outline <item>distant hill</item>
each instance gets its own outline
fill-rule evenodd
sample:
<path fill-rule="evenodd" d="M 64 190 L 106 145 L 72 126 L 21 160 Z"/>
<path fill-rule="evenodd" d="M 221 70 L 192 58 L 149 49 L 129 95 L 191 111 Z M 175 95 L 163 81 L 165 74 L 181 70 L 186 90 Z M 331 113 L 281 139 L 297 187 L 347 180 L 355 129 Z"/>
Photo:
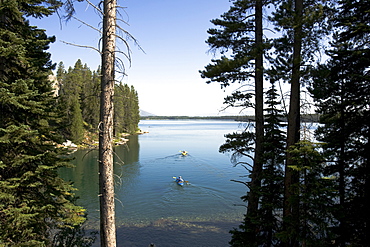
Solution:
<path fill-rule="evenodd" d="M 146 117 L 151 116 L 149 117 L 155 116 L 156 116 L 156 115 L 146 111 L 139 109 L 140 113 L 141 118 L 142 117 Z"/>

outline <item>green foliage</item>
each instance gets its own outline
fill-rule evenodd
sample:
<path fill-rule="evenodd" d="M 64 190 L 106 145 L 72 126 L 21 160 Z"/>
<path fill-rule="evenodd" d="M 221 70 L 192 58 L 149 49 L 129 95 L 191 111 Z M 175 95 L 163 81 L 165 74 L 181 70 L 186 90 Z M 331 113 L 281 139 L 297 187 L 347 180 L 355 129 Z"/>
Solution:
<path fill-rule="evenodd" d="M 138 131 L 138 124 L 140 120 L 139 106 L 138 95 L 133 86 L 130 87 L 126 84 L 119 83 L 121 84 L 116 85 L 114 102 L 115 104 L 114 118 L 115 132 L 116 137 L 121 133 L 128 133 L 132 134 Z"/>
<path fill-rule="evenodd" d="M 308 140 L 303 140 L 292 146 L 287 150 L 292 156 L 294 164 L 291 168 L 298 171 L 300 175 L 299 183 L 292 185 L 299 196 L 300 206 L 299 216 L 300 220 L 299 229 L 286 229 L 278 235 L 283 239 L 289 239 L 292 233 L 298 233 L 300 245 L 311 246 L 327 246 L 333 238 L 333 233 L 330 228 L 336 223 L 333 213 L 334 198 L 336 193 L 334 180 L 328 179 L 324 176 L 327 165 L 323 155 L 319 151 L 323 148 L 323 143 L 314 143 Z M 286 218 L 285 221 L 291 220 L 290 218 Z"/>
<path fill-rule="evenodd" d="M 87 235 L 85 230 L 82 225 L 75 226 L 71 225 L 69 226 L 64 228 L 56 233 L 53 238 L 52 245 L 54 247 L 88 247 L 93 245 L 96 239 L 97 231 L 93 231 L 88 234 L 91 236 L 85 236 Z"/>
<path fill-rule="evenodd" d="M 295 83 L 290 96 L 296 101 L 291 101 L 291 106 L 297 106 L 288 124 L 298 123 L 300 110 L 299 101 L 301 86 L 312 82 L 310 91 L 317 105 L 321 124 L 316 131 L 316 137 L 320 144 L 305 140 L 299 142 L 298 128 L 294 128 L 293 138 L 289 138 L 288 165 L 284 176 L 283 169 L 285 153 L 284 128 L 280 123 L 287 118 L 276 110 L 278 105 L 273 87 L 268 94 L 266 104 L 264 147 L 264 164 L 259 191 L 259 211 L 254 215 L 246 215 L 239 228 L 232 230 L 231 246 L 330 246 L 366 246 L 368 242 L 367 230 L 369 201 L 370 119 L 369 107 L 370 77 L 369 29 L 370 17 L 369 1 L 334 1 L 275 1 L 269 19 L 279 35 L 272 40 L 264 42 L 263 47 L 256 47 L 253 35 L 255 14 L 252 9 L 255 2 L 244 0 L 235 0 L 229 11 L 222 15 L 220 19 L 212 20 L 213 24 L 220 27 L 208 30 L 210 36 L 207 41 L 213 51 L 219 51 L 221 55 L 220 59 L 215 59 L 200 72 L 202 77 L 221 84 L 222 88 L 239 81 L 244 85 L 249 81 L 254 79 L 253 62 L 258 49 L 271 49 L 265 55 L 271 67 L 265 69 L 270 80 Z M 254 133 L 246 132 L 227 134 L 226 141 L 220 148 L 220 152 L 233 152 L 233 163 L 244 165 L 248 170 L 252 170 L 251 163 L 246 157 L 253 158 L 249 153 L 254 151 Z M 225 99 L 226 105 L 233 107 L 253 107 L 249 100 L 255 95 L 237 91 Z M 333 48 L 326 53 L 331 57 L 326 63 L 313 69 L 321 52 L 327 49 L 322 40 L 329 38 L 334 38 L 326 44 Z M 283 204 L 282 179 L 287 187 L 286 199 Z M 279 214 L 282 208 L 287 209 L 286 218 Z M 251 182 L 237 181 L 251 188 Z M 293 171 L 287 180 L 287 171 Z M 248 194 L 242 198 L 248 202 Z"/>
<path fill-rule="evenodd" d="M 334 216 L 338 223 L 332 228 L 337 235 L 334 242 L 342 245 L 350 243 L 354 246 L 365 246 L 368 242 L 368 237 L 366 224 L 370 221 L 367 210 L 369 206 L 369 173 L 370 148 L 369 144 L 370 134 L 370 113 L 369 109 L 370 85 L 370 76 L 369 72 L 370 62 L 370 49 L 368 41 L 370 30 L 368 24 L 370 20 L 370 9 L 367 1 L 339 1 L 338 12 L 334 21 L 338 31 L 334 33 L 333 50 L 329 51 L 330 58 L 327 63 L 318 67 L 313 82 L 311 90 L 315 100 L 318 104 L 318 112 L 323 115 L 320 120 L 321 125 L 317 131 L 317 138 L 327 144 L 323 146 L 324 154 L 330 162 L 326 170 L 326 177 L 335 179 L 337 194 L 334 200 Z"/>
<path fill-rule="evenodd" d="M 263 148 L 264 152 L 263 156 L 264 160 L 264 164 L 261 179 L 262 179 L 260 191 L 260 207 L 258 213 L 258 224 L 260 231 L 257 238 L 259 244 L 264 244 L 267 246 L 277 246 L 280 241 L 277 235 L 282 229 L 281 215 L 283 207 L 284 170 L 286 147 L 286 134 L 284 130 L 287 126 L 282 121 L 285 112 L 281 108 L 281 103 L 278 99 L 279 96 L 276 91 L 274 82 L 272 81 L 270 89 L 266 92 L 265 109 L 264 139 Z"/>
<path fill-rule="evenodd" d="M 60 62 L 57 73 L 60 87 L 59 91 L 60 97 L 58 103 L 60 110 L 61 108 L 63 125 L 65 126 L 63 133 L 66 137 L 66 139 L 69 139 L 78 144 L 82 142 L 84 134 L 83 121 L 81 110 L 81 102 L 80 100 L 82 92 L 82 85 L 88 82 L 84 80 L 84 73 L 82 63 L 79 59 L 75 64 L 74 68 L 69 68 L 68 72 L 63 71 L 63 64 Z"/>
<path fill-rule="evenodd" d="M 64 126 L 63 133 L 66 139 L 71 139 L 74 143 L 81 144 L 84 140 L 84 135 L 85 131 L 97 133 L 97 128 L 99 124 L 100 96 L 100 68 L 96 71 L 91 71 L 87 64 L 83 65 L 81 60 L 77 60 L 73 68 L 70 67 L 67 72 L 62 62 L 58 65 L 57 76 L 58 82 L 60 86 L 59 93 L 60 95 L 58 105 L 62 112 L 62 116 Z M 116 85 L 114 100 L 114 132 L 117 137 L 122 133 L 135 133 L 138 129 L 138 124 L 140 119 L 139 110 L 139 104 L 138 95 L 133 86 L 130 87 L 125 84 L 120 83 Z"/>
<path fill-rule="evenodd" d="M 266 93 L 267 97 L 266 103 L 265 114 L 264 154 L 263 156 L 264 162 L 263 170 L 261 174 L 261 187 L 257 190 L 260 198 L 259 209 L 255 215 L 245 215 L 244 220 L 237 230 L 234 228 L 230 233 L 232 233 L 232 239 L 230 243 L 233 246 L 258 246 L 262 245 L 271 246 L 278 246 L 279 240 L 277 233 L 282 231 L 281 227 L 282 223 L 281 214 L 283 206 L 283 181 L 284 175 L 283 169 L 285 158 L 285 141 L 286 137 L 283 128 L 286 126 L 280 121 L 283 117 L 282 112 L 279 108 L 281 106 L 273 83 L 271 87 Z M 240 133 L 235 133 L 226 135 L 226 143 L 220 147 L 220 151 L 224 152 L 228 151 L 233 153 L 233 163 L 238 164 L 246 164 L 238 159 L 250 156 L 250 153 L 254 151 L 254 134 L 248 131 Z M 243 201 L 248 202 L 248 194 L 242 197 Z M 242 182 L 243 183 L 248 186 L 248 183 Z M 257 229 L 253 226 L 257 226 Z"/>
<path fill-rule="evenodd" d="M 61 143 L 62 139 L 58 134 L 58 118 L 51 86 L 48 76 L 53 66 L 50 61 L 50 54 L 45 52 L 48 48 L 49 44 L 54 41 L 54 37 L 47 37 L 44 31 L 30 25 L 22 16 L 29 16 L 40 17 L 51 14 L 51 9 L 45 7 L 50 1 L 14 1 L 10 0 L 0 2 L 0 135 L 0 246 L 49 246 L 52 231 L 63 228 L 68 224 L 73 227 L 81 224 L 84 220 L 84 210 L 70 202 L 73 198 L 73 187 L 58 177 L 57 168 L 67 165 L 67 160 L 61 158 L 64 153 L 61 149 L 56 148 L 56 144 Z"/>
<path fill-rule="evenodd" d="M 302 18 L 296 11 L 294 1 L 287 0 L 279 1 L 274 12 L 269 16 L 269 20 L 273 23 L 274 30 L 282 34 L 272 40 L 274 51 L 269 58 L 269 62 L 273 65 L 270 73 L 274 75 L 275 80 L 280 79 L 286 82 L 290 81 L 292 76 L 293 56 L 294 45 L 295 43 L 294 34 L 297 27 L 301 25 L 302 48 L 300 52 L 300 61 L 301 67 L 300 69 L 301 83 L 307 82 L 310 78 L 308 75 L 313 63 L 317 62 L 320 52 L 324 52 L 325 48 L 322 42 L 332 30 L 332 22 L 329 21 L 333 14 L 335 7 L 334 5 L 335 1 L 318 0 L 304 0 Z"/>

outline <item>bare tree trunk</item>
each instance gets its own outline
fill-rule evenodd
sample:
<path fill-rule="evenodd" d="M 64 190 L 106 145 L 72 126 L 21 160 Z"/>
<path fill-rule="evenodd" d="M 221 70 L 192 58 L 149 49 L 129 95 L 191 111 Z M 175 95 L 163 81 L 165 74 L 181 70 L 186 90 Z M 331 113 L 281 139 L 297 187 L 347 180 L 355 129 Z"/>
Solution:
<path fill-rule="evenodd" d="M 288 118 L 287 141 L 287 149 L 299 141 L 300 139 L 300 77 L 301 52 L 302 46 L 302 26 L 303 0 L 295 0 L 294 35 L 293 60 L 292 76 L 291 81 L 290 104 Z M 284 209 L 283 211 L 285 222 L 284 226 L 286 231 L 288 231 L 290 237 L 290 241 L 284 242 L 285 246 L 293 247 L 298 246 L 299 226 L 299 194 L 297 190 L 297 185 L 299 182 L 299 172 L 289 167 L 295 164 L 291 156 L 288 152 L 285 170 L 285 174 L 284 205 Z"/>
<path fill-rule="evenodd" d="M 99 183 L 100 205 L 100 225 L 101 247 L 116 247 L 116 242 L 115 210 L 114 191 L 113 162 L 113 102 L 115 78 L 114 74 L 115 70 L 114 61 L 115 63 L 115 51 L 116 45 L 115 41 L 116 25 L 116 0 L 104 0 L 104 5 L 103 10 L 104 14 L 103 19 L 103 35 L 102 58 L 101 98 L 100 113 L 99 140 Z"/>

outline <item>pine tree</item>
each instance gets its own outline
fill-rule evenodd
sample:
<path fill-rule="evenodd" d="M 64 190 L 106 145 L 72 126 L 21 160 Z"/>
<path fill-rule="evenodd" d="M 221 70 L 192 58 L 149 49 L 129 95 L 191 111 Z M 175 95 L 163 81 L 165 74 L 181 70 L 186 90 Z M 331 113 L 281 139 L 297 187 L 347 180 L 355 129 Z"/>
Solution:
<path fill-rule="evenodd" d="M 263 169 L 261 173 L 261 186 L 257 192 L 260 198 L 259 204 L 259 208 L 255 216 L 253 217 L 247 215 L 239 228 L 231 231 L 232 235 L 232 239 L 230 243 L 233 246 L 278 246 L 280 242 L 278 234 L 282 229 L 281 213 L 283 206 L 283 168 L 285 157 L 286 134 L 283 130 L 285 126 L 281 121 L 284 117 L 283 112 L 280 108 L 280 103 L 277 99 L 278 96 L 273 83 L 270 89 L 266 92 L 265 127 L 264 142 Z M 252 144 L 253 144 L 254 134 L 246 131 L 241 134 L 237 133 L 226 135 L 227 139 L 226 143 L 220 147 L 221 152 L 232 151 L 235 164 L 245 165 L 246 169 L 248 165 L 240 158 L 253 151 Z M 256 225 L 258 230 L 253 232 L 254 236 L 250 237 Z M 241 198 L 247 202 L 248 195 Z M 244 184 L 248 186 L 248 182 L 236 181 Z M 253 222 L 254 228 L 249 222 Z"/>
<path fill-rule="evenodd" d="M 270 2 L 242 0 L 235 0 L 229 11 L 223 14 L 221 19 L 216 19 L 211 21 L 214 25 L 219 26 L 219 29 L 212 28 L 207 32 L 211 35 L 208 39 L 207 42 L 213 50 L 221 51 L 222 57 L 219 59 L 212 60 L 213 64 L 207 65 L 201 73 L 203 78 L 209 78 L 211 83 L 213 81 L 221 83 L 221 88 L 230 85 L 230 83 L 239 82 L 245 85 L 249 81 L 253 81 L 254 93 L 238 91 L 226 98 L 225 103 L 234 106 L 237 102 L 243 106 L 250 106 L 254 105 L 255 112 L 255 136 L 253 164 L 250 174 L 251 181 L 250 182 L 248 196 L 247 215 L 251 218 L 256 216 L 259 205 L 259 198 L 258 191 L 261 185 L 261 175 L 263 164 L 263 139 L 264 133 L 263 126 L 264 122 L 263 115 L 263 83 L 264 71 L 263 60 L 265 55 L 265 51 L 269 46 L 268 41 L 263 39 L 263 10 Z M 250 229 L 251 233 L 249 238 L 253 238 L 257 226 L 253 226 L 254 222 L 250 222 Z M 230 59 L 225 55 L 231 49 Z M 250 100 L 254 95 L 254 104 Z"/>
<path fill-rule="evenodd" d="M 86 70 L 87 77 L 86 75 L 83 84 L 83 88 L 81 98 L 81 107 L 83 119 L 87 124 L 90 131 L 96 132 L 99 122 L 99 112 L 96 110 L 99 109 L 99 94 L 100 78 L 101 72 L 99 67 L 96 71 L 92 71 L 92 73 L 86 64 L 83 69 Z"/>
<path fill-rule="evenodd" d="M 63 62 L 58 63 L 57 76 L 60 85 L 60 96 L 58 103 L 63 113 L 62 117 L 64 121 L 64 133 L 65 137 L 70 139 L 77 143 L 82 140 L 83 134 L 86 131 L 96 132 L 99 122 L 99 112 L 95 109 L 99 109 L 100 103 L 99 101 L 100 79 L 101 72 L 99 67 L 97 71 L 91 71 L 87 64 L 83 65 L 81 60 L 77 60 L 74 67 L 65 72 Z M 115 85 L 115 92 L 114 99 L 115 106 L 114 113 L 114 135 L 117 136 L 122 133 L 135 133 L 138 129 L 138 124 L 140 120 L 139 109 L 139 102 L 138 95 L 134 87 L 120 83 Z"/>
<path fill-rule="evenodd" d="M 275 75 L 282 81 L 289 82 L 291 86 L 289 104 L 287 136 L 287 148 L 300 141 L 300 137 L 301 91 L 309 72 L 316 57 L 321 48 L 321 41 L 328 34 L 327 21 L 328 16 L 331 12 L 330 5 L 331 1 L 293 0 L 284 0 L 279 2 L 271 18 L 277 31 L 281 33 L 281 37 L 274 39 L 274 55 L 270 60 Z M 294 163 L 290 153 L 287 153 L 287 157 L 285 171 L 285 200 L 284 211 L 285 227 L 291 230 L 290 237 L 284 241 L 284 246 L 299 246 L 298 240 L 300 219 L 299 210 L 299 196 L 294 189 L 299 183 L 299 171 L 290 168 Z"/>
<path fill-rule="evenodd" d="M 62 73 L 58 68 L 58 74 L 62 74 L 62 78 L 58 77 L 58 81 L 60 82 L 60 98 L 58 102 L 60 108 L 63 113 L 64 132 L 65 138 L 69 139 L 78 144 L 83 140 L 84 132 L 82 113 L 81 106 L 81 99 L 83 80 L 83 66 L 81 60 L 77 60 L 73 69 L 70 67 L 66 73 Z"/>
<path fill-rule="evenodd" d="M 293 145 L 288 150 L 295 164 L 289 168 L 299 171 L 300 177 L 299 176 L 300 183 L 295 185 L 294 189 L 299 196 L 299 210 L 300 220 L 299 229 L 283 229 L 288 231 L 280 233 L 282 241 L 290 237 L 292 233 L 297 233 L 299 242 L 303 246 L 330 246 L 333 238 L 332 226 L 336 224 L 336 220 L 333 216 L 333 199 L 336 191 L 331 177 L 324 176 L 327 165 L 323 156 L 319 151 L 322 149 L 323 143 L 315 143 L 305 137 L 304 139 Z"/>
<path fill-rule="evenodd" d="M 281 103 L 278 99 L 279 96 L 275 87 L 275 82 L 271 79 L 271 88 L 266 92 L 265 109 L 265 117 L 264 152 L 264 167 L 262 172 L 261 199 L 259 213 L 259 224 L 260 229 L 259 238 L 259 243 L 263 244 L 266 246 L 278 246 L 281 242 L 277 235 L 282 229 L 281 213 L 283 208 L 283 195 L 284 167 L 286 155 L 286 131 L 285 133 L 286 124 L 282 122 L 284 118 L 284 112 L 281 108 Z"/>
<path fill-rule="evenodd" d="M 31 246 L 44 246 L 50 244 L 52 231 L 67 225 L 72 226 L 82 223 L 84 218 L 80 216 L 83 212 L 82 208 L 75 206 L 71 201 L 73 194 L 71 194 L 72 187 L 58 176 L 57 169 L 66 165 L 65 160 L 61 158 L 62 151 L 54 145 L 63 141 L 58 134 L 58 122 L 52 89 L 47 77 L 53 67 L 50 61 L 50 54 L 46 52 L 50 43 L 55 39 L 47 36 L 44 31 L 30 25 L 24 16 L 42 17 L 52 14 L 52 8 L 45 7 L 50 1 L 36 1 L 10 0 L 0 2 L 0 106 L 1 110 L 0 119 L 0 245 Z"/>
<path fill-rule="evenodd" d="M 333 50 L 329 51 L 330 58 L 327 63 L 319 67 L 311 89 L 315 100 L 318 104 L 318 111 L 322 116 L 319 121 L 324 125 L 319 127 L 317 133 L 317 138 L 325 143 L 323 148 L 330 165 L 326 169 L 327 176 L 335 178 L 338 194 L 333 200 L 335 202 L 334 211 L 335 218 L 338 222 L 334 229 L 337 235 L 334 241 L 339 246 L 346 246 L 350 244 L 354 246 L 368 246 L 368 224 L 370 220 L 368 210 L 369 206 L 370 142 L 370 113 L 369 109 L 370 87 L 370 76 L 369 72 L 370 62 L 370 52 L 369 41 L 370 29 L 368 23 L 370 23 L 369 1 L 339 1 L 338 12 L 334 21 L 337 31 L 334 35 Z"/>
<path fill-rule="evenodd" d="M 117 8 L 117 0 L 105 0 L 102 2 L 103 22 L 101 61 L 102 76 L 101 79 L 100 109 L 99 134 L 99 182 L 100 204 L 100 215 L 101 247 L 116 247 L 116 242 L 115 211 L 113 157 L 113 129 L 114 125 L 113 121 L 114 115 L 114 103 L 113 103 L 115 84 L 116 40 L 117 18 L 116 20 Z"/>
<path fill-rule="evenodd" d="M 135 133 L 138 129 L 138 124 L 140 120 L 139 109 L 138 95 L 133 86 L 129 86 L 125 84 L 120 83 L 119 85 L 116 85 L 115 96 L 114 100 L 115 106 L 115 114 L 114 121 L 115 135 L 117 136 L 122 133 L 127 133 L 131 134 Z"/>
<path fill-rule="evenodd" d="M 129 119 L 129 123 L 128 130 L 129 128 L 129 133 L 135 133 L 138 129 L 138 124 L 140 120 L 139 106 L 139 102 L 138 95 L 134 87 L 132 86 L 131 85 L 129 92 L 130 112 L 130 116 L 126 118 Z"/>
<path fill-rule="evenodd" d="M 125 105 L 125 101 L 127 101 L 127 96 L 128 92 L 124 89 L 128 86 L 121 83 L 118 85 L 116 85 L 114 101 L 115 106 L 114 113 L 114 136 L 118 136 L 122 133 L 128 133 L 124 126 L 126 121 L 129 121 L 129 119 L 125 119 L 125 111 L 126 113 Z"/>

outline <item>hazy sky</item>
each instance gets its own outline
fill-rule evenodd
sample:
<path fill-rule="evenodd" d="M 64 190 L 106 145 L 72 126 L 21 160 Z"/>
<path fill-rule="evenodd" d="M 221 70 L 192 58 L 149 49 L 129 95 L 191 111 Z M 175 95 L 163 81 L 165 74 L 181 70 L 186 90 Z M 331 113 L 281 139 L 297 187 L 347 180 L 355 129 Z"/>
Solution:
<path fill-rule="evenodd" d="M 214 54 L 208 53 L 208 47 L 205 41 L 208 37 L 207 30 L 213 26 L 209 20 L 217 18 L 229 9 L 230 5 L 229 0 L 163 0 L 156 1 L 150 0 L 122 0 L 118 3 L 125 8 L 120 18 L 128 22 L 129 26 L 123 23 L 119 24 L 134 36 L 145 53 L 140 50 L 133 42 L 129 41 L 132 52 L 131 57 L 131 65 L 126 61 L 126 77 L 124 77 L 123 82 L 134 86 L 139 95 L 139 103 L 141 109 L 157 115 L 187 115 L 194 116 L 217 115 L 223 107 L 222 103 L 225 96 L 237 87 L 229 88 L 226 93 L 221 89 L 219 84 L 206 84 L 204 79 L 200 78 L 199 70 L 203 70 L 204 66 L 211 62 Z M 48 35 L 55 35 L 57 40 L 48 51 L 52 54 L 52 61 L 56 63 L 63 61 L 66 67 L 73 66 L 76 61 L 80 59 L 89 66 L 91 70 L 96 70 L 100 64 L 100 55 L 92 49 L 80 48 L 62 43 L 62 41 L 88 46 L 98 47 L 100 34 L 91 28 L 75 20 L 65 23 L 55 15 L 54 16 L 31 22 L 39 27 L 45 29 Z M 77 10 L 76 17 L 96 28 L 101 28 L 101 20 L 92 7 L 85 2 L 76 4 Z M 121 50 L 125 48 L 123 44 L 119 43 Z M 227 110 L 227 112 L 237 112 L 240 110 Z M 95 4 L 98 0 L 89 0 Z"/>

